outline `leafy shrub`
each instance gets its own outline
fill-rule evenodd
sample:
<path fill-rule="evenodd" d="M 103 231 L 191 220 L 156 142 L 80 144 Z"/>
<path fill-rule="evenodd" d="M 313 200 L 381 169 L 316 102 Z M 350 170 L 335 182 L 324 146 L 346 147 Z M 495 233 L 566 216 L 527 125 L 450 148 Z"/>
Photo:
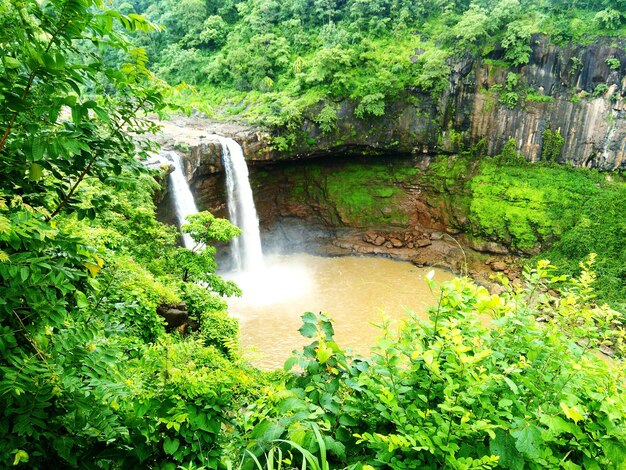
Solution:
<path fill-rule="evenodd" d="M 553 132 L 549 127 L 542 132 L 542 158 L 548 161 L 557 161 L 560 156 L 562 148 L 564 144 L 564 139 L 560 133 L 558 129 Z"/>
<path fill-rule="evenodd" d="M 419 57 L 420 70 L 415 80 L 415 84 L 425 90 L 430 92 L 434 96 L 438 96 L 449 87 L 449 77 L 451 70 L 446 61 L 448 55 L 445 51 L 437 49 L 432 49 L 427 51 Z"/>
<path fill-rule="evenodd" d="M 597 12 L 594 18 L 600 25 L 606 29 L 610 30 L 614 30 L 618 28 L 621 23 L 623 18 L 623 14 L 619 11 L 612 8 L 607 8 L 598 12 Z"/>
<path fill-rule="evenodd" d="M 601 83 L 596 86 L 593 91 L 592 94 L 593 97 L 596 98 L 603 96 L 608 90 L 608 85 L 604 83 Z"/>
<path fill-rule="evenodd" d="M 358 105 L 355 109 L 354 114 L 359 118 L 364 118 L 368 115 L 375 116 L 380 116 L 384 115 L 385 111 L 385 104 L 384 100 L 385 96 L 381 93 L 375 93 L 375 94 L 364 96 L 360 101 Z"/>
<path fill-rule="evenodd" d="M 231 316 L 225 311 L 205 311 L 200 316 L 200 321 L 201 335 L 204 340 L 206 345 L 210 345 L 215 347 L 226 354 L 230 357 L 234 357 L 238 349 L 239 333 L 239 326 L 237 320 Z"/>
<path fill-rule="evenodd" d="M 614 57 L 606 59 L 607 66 L 608 65 L 610 70 L 619 70 L 621 66 L 621 61 L 617 58 Z"/>
<path fill-rule="evenodd" d="M 502 43 L 505 50 L 505 58 L 511 61 L 515 66 L 519 65 L 528 64 L 532 50 L 530 46 L 530 38 L 533 31 L 531 24 L 523 20 L 517 20 L 508 24 Z"/>
<path fill-rule="evenodd" d="M 326 133 L 334 131 L 337 127 L 336 120 L 337 122 L 337 108 L 330 104 L 326 104 L 317 115 L 314 116 L 314 121 L 319 124 L 321 130 Z M 384 110 L 384 104 L 383 107 Z"/>
<path fill-rule="evenodd" d="M 548 95 L 544 95 L 537 92 L 534 88 L 530 88 L 526 91 L 525 100 L 528 102 L 545 102 L 550 103 L 554 101 L 554 98 Z"/>
<path fill-rule="evenodd" d="M 524 272 L 524 286 L 506 286 L 502 296 L 493 295 L 464 278 L 432 287 L 440 301 L 428 309 L 429 319 L 412 314 L 396 334 L 387 323 L 382 325 L 383 336 L 369 359 L 353 360 L 334 343 L 332 326 L 326 317 L 305 314 L 301 334 L 316 340 L 301 353 L 286 363 L 286 368 L 298 363 L 303 371 L 287 384 L 294 396 L 286 398 L 300 417 L 317 421 L 325 432 L 325 447 L 336 449 L 332 460 L 343 465 L 369 462 L 387 468 L 490 468 L 555 467 L 562 465 L 620 467 L 626 460 L 626 454 L 620 450 L 626 441 L 626 400 L 619 391 L 625 384 L 624 374 L 595 356 L 592 349 L 606 340 L 624 339 L 624 332 L 614 331 L 611 325 L 617 312 L 595 306 L 591 300 L 589 264 L 584 265 L 581 277 L 570 279 L 552 276 L 553 267 L 545 260 Z M 577 340 L 582 331 L 587 336 L 583 342 Z M 296 434 L 293 425 L 287 435 Z M 288 429 L 281 425 L 279 434 Z M 487 325 L 484 316 L 492 318 Z M 536 321 L 547 316 L 547 322 Z"/>

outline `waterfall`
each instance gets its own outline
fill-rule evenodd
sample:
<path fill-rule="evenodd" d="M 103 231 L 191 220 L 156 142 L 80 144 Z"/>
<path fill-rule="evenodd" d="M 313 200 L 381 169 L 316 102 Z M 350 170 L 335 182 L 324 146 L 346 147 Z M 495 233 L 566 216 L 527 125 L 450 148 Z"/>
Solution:
<path fill-rule="evenodd" d="M 170 173 L 170 179 L 172 190 L 172 195 L 175 205 L 176 215 L 180 226 L 187 223 L 186 217 L 198 212 L 194 199 L 189 187 L 184 171 L 181 158 L 179 154 L 173 151 L 161 152 L 162 157 L 173 163 L 175 170 Z M 193 249 L 196 244 L 189 234 L 182 233 L 184 248 Z"/>
<path fill-rule="evenodd" d="M 240 228 L 243 233 L 231 241 L 233 261 L 237 270 L 250 272 L 263 268 L 263 257 L 261 244 L 258 218 L 248 177 L 248 170 L 241 146 L 235 140 L 217 135 L 213 135 L 221 144 L 226 177 L 227 195 L 227 200 L 230 222 Z"/>

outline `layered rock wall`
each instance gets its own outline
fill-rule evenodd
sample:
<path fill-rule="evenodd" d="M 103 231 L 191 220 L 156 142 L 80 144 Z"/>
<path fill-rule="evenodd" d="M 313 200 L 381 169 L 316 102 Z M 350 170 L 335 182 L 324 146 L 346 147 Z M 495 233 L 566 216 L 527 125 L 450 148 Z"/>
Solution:
<path fill-rule="evenodd" d="M 522 155 L 533 162 L 544 159 L 544 130 L 559 132 L 565 141 L 555 160 L 566 164 L 610 170 L 626 168 L 626 40 L 606 39 L 595 44 L 558 46 L 550 43 L 546 37 L 537 35 L 531 39 L 532 53 L 528 64 L 517 68 L 508 67 L 501 61 L 502 51 L 495 50 L 487 57 L 464 57 L 451 61 L 450 87 L 441 98 L 435 100 L 416 89 L 408 89 L 399 100 L 386 104 L 385 115 L 360 119 L 354 116 L 355 103 L 348 99 L 338 103 L 337 130 L 325 134 L 312 119 L 304 119 L 297 140 L 289 151 L 280 152 L 272 147 L 271 139 L 285 132 L 279 129 L 271 132 L 231 123 L 218 123 L 200 119 L 181 119 L 176 123 L 169 123 L 161 136 L 166 146 L 178 145 L 187 150 L 189 178 L 198 180 L 221 169 L 219 144 L 209 134 L 216 133 L 232 137 L 243 145 L 245 157 L 252 162 L 298 159 L 330 154 L 376 155 L 381 154 L 420 154 L 457 151 L 462 146 L 466 147 L 484 142 L 487 153 L 491 155 L 499 153 L 506 142 L 514 138 Z M 507 79 L 511 73 L 516 75 L 514 85 Z"/>

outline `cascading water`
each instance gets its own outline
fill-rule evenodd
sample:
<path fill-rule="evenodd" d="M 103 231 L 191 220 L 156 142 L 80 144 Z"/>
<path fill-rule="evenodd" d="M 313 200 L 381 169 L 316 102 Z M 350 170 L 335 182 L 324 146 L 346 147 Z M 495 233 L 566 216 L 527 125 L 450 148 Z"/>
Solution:
<path fill-rule="evenodd" d="M 185 175 L 180 155 L 173 151 L 161 152 L 161 157 L 173 163 L 175 170 L 170 173 L 170 180 L 172 188 L 172 196 L 175 204 L 176 214 L 180 226 L 187 223 L 186 217 L 190 215 L 198 213 L 196 205 Z M 182 233 L 184 247 L 190 249 L 194 248 L 196 244 L 188 234 Z"/>
<path fill-rule="evenodd" d="M 255 272 L 261 270 L 264 264 L 261 244 L 258 218 L 248 177 L 248 170 L 241 146 L 233 139 L 221 136 L 215 135 L 221 144 L 226 177 L 227 195 L 227 200 L 230 222 L 242 230 L 242 234 L 232 240 L 232 254 L 235 267 L 238 271 L 247 272 Z"/>

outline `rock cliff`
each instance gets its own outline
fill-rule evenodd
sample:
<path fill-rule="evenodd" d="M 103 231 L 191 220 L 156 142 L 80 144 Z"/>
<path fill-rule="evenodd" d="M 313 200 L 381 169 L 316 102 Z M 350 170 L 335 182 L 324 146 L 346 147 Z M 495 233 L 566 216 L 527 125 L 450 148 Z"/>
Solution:
<path fill-rule="evenodd" d="M 211 132 L 231 136 L 242 144 L 247 159 L 252 162 L 303 158 L 331 154 L 414 154 L 458 151 L 459 147 L 484 143 L 487 154 L 498 154 L 506 142 L 513 138 L 519 151 L 530 161 L 552 158 L 561 163 L 609 170 L 626 168 L 626 40 L 606 39 L 590 45 L 555 46 L 545 36 L 535 35 L 531 41 L 533 51 L 528 64 L 517 68 L 508 67 L 501 60 L 503 51 L 495 50 L 486 57 L 465 57 L 451 61 L 450 88 L 437 100 L 416 90 L 407 90 L 401 99 L 387 104 L 384 116 L 359 119 L 354 116 L 355 103 L 349 100 L 338 103 L 337 130 L 324 134 L 313 120 L 305 119 L 298 133 L 296 142 L 289 151 L 280 152 L 271 147 L 271 138 L 285 133 L 282 129 L 267 130 L 237 124 L 212 122 L 200 119 L 183 119 L 167 125 L 160 139 L 167 145 L 177 145 L 189 151 L 189 177 L 220 171 L 219 144 L 210 138 Z M 561 134 L 563 141 L 552 155 L 545 155 L 545 130 Z"/>

